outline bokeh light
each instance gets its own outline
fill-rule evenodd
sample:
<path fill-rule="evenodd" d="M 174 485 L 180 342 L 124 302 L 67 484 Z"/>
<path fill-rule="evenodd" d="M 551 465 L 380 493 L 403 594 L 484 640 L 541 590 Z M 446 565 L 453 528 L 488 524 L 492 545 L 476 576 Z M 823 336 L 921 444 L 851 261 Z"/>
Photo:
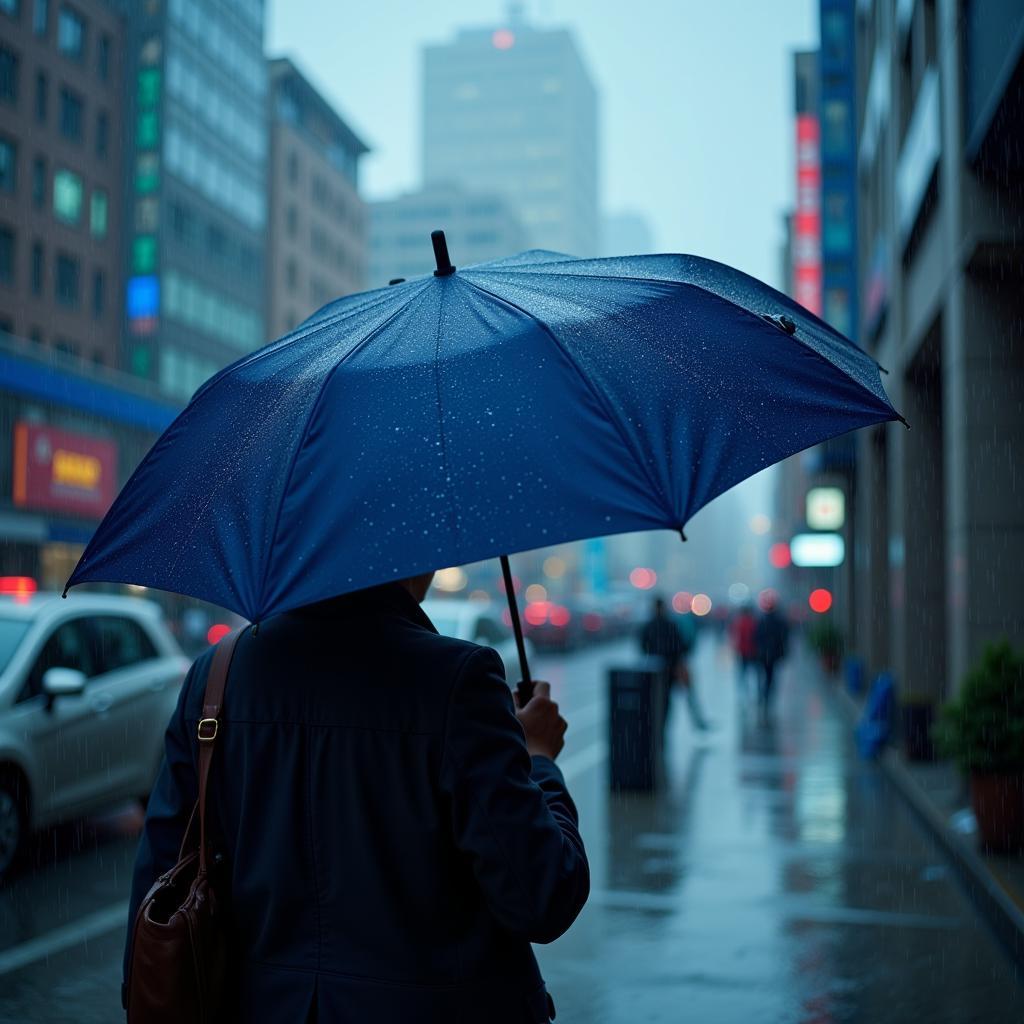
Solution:
<path fill-rule="evenodd" d="M 702 593 L 697 593 L 693 598 L 691 606 L 693 613 L 700 617 L 706 616 L 712 610 L 712 602 L 709 596 Z"/>
<path fill-rule="evenodd" d="M 774 568 L 780 569 L 788 567 L 791 563 L 791 557 L 789 545 L 784 542 L 779 542 L 772 545 L 769 550 L 769 561 Z"/>
<path fill-rule="evenodd" d="M 672 599 L 672 606 L 675 612 L 679 614 L 689 614 L 691 611 L 693 596 L 690 592 L 680 591 L 675 594 Z"/>
<path fill-rule="evenodd" d="M 748 600 L 750 592 L 748 586 L 741 582 L 733 582 L 728 589 L 728 596 L 730 601 L 734 604 L 742 604 Z"/>
<path fill-rule="evenodd" d="M 468 582 L 468 577 L 463 569 L 455 567 L 438 570 L 434 578 L 434 587 L 443 592 L 457 592 L 463 590 Z"/>
<path fill-rule="evenodd" d="M 649 568 L 641 567 L 637 567 L 631 571 L 629 578 L 631 584 L 638 589 L 648 590 L 654 587 L 657 582 L 657 575 L 655 571 Z"/>
<path fill-rule="evenodd" d="M 758 513 L 751 517 L 749 525 L 751 532 L 757 535 L 764 535 L 768 533 L 771 528 L 771 520 L 765 513 Z"/>
<path fill-rule="evenodd" d="M 225 636 L 231 632 L 230 626 L 222 623 L 213 624 L 208 630 L 207 635 L 208 644 L 215 645 Z"/>
<path fill-rule="evenodd" d="M 525 597 L 528 602 L 535 602 L 544 601 L 548 598 L 547 590 L 543 585 L 534 583 L 526 587 Z"/>
<path fill-rule="evenodd" d="M 564 576 L 566 569 L 566 563 L 561 557 L 552 555 L 546 558 L 543 564 L 543 571 L 546 576 L 551 579 L 559 579 Z"/>
<path fill-rule="evenodd" d="M 811 592 L 808 601 L 809 605 L 815 613 L 823 614 L 828 611 L 832 607 L 833 599 L 831 592 L 823 588 L 818 588 Z"/>

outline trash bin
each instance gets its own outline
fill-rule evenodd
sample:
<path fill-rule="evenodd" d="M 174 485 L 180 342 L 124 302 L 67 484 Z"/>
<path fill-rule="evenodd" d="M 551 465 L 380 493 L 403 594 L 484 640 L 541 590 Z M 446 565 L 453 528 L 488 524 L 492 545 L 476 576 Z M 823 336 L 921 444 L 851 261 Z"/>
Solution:
<path fill-rule="evenodd" d="M 659 785 L 662 773 L 665 701 L 664 692 L 667 682 L 661 661 L 653 658 L 642 660 L 632 665 L 610 668 L 608 674 L 609 698 L 609 768 L 611 789 L 651 791 Z"/>

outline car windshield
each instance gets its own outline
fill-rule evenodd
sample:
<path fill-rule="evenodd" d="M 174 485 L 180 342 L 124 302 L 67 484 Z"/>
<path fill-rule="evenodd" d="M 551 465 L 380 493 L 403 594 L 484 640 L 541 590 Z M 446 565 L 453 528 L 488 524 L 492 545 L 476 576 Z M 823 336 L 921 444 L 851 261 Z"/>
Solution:
<path fill-rule="evenodd" d="M 5 670 L 12 657 L 30 625 L 30 620 L 0 618 L 0 673 Z"/>

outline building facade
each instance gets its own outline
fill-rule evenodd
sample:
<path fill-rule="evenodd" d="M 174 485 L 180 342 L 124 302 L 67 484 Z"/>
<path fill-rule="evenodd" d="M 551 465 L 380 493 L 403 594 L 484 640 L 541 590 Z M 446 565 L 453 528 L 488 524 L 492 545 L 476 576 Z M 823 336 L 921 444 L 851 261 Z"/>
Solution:
<path fill-rule="evenodd" d="M 184 402 L 212 372 L 265 342 L 265 264 L 267 213 L 267 70 L 263 52 L 263 1 L 255 0 L 170 0 L 164 3 L 132 3 L 128 27 L 126 98 L 126 148 L 124 260 L 126 264 L 124 365 L 136 377 L 155 381 L 163 395 Z"/>
<path fill-rule="evenodd" d="M 102 0 L 69 3 L 34 0 L 0 1 L 0 329 L 35 350 L 60 353 L 71 360 L 114 367 L 119 359 L 121 288 L 120 242 L 122 199 L 121 141 L 124 26 L 118 11 Z"/>
<path fill-rule="evenodd" d="M 886 389 L 913 429 L 890 425 L 861 433 L 856 533 L 859 646 L 871 669 L 891 668 L 901 692 L 937 699 L 954 692 L 986 643 L 1005 636 L 1018 643 L 1024 632 L 1024 604 L 1019 595 L 1019 568 L 1024 562 L 1024 511 L 1017 482 L 1024 457 L 1024 252 L 1019 227 L 1024 220 L 1024 7 L 1010 0 L 862 0 L 857 6 L 859 249 L 862 342 L 890 372 Z"/>
<path fill-rule="evenodd" d="M 598 205 L 597 93 L 570 31 L 534 28 L 515 15 L 509 24 L 491 29 L 461 30 L 452 42 L 428 46 L 424 55 L 423 104 L 423 182 L 428 186 L 452 183 L 480 192 L 494 192 L 507 200 L 522 222 L 529 245 L 584 257 L 598 255 L 600 247 Z"/>
<path fill-rule="evenodd" d="M 435 264 L 430 238 L 431 230 L 444 229 L 452 261 L 458 266 L 466 266 L 514 254 L 528 247 L 524 230 L 510 203 L 494 193 L 477 192 L 453 185 L 434 185 L 413 193 L 370 204 L 370 232 L 369 287 L 380 287 L 395 277 L 409 278 L 433 272 Z"/>
<path fill-rule="evenodd" d="M 369 149 L 287 57 L 268 61 L 270 137 L 266 328 L 268 340 L 287 332 L 323 304 L 342 295 L 363 290 L 367 278 L 368 214 L 358 191 L 359 160 Z"/>

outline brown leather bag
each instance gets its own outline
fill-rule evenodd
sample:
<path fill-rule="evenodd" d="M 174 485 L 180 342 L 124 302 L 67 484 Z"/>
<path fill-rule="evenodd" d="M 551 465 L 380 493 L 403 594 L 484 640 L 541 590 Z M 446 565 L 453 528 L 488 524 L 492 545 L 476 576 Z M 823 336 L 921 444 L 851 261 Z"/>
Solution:
<path fill-rule="evenodd" d="M 140 905 L 134 924 L 127 982 L 127 1017 L 129 1024 L 202 1024 L 223 1019 L 227 968 L 225 922 L 208 872 L 206 836 L 206 807 L 207 785 L 230 663 L 242 628 L 227 635 L 218 644 L 207 680 L 202 717 L 198 724 L 198 798 L 183 839 L 178 863 L 158 878 Z M 195 817 L 199 820 L 199 847 L 190 849 Z"/>

